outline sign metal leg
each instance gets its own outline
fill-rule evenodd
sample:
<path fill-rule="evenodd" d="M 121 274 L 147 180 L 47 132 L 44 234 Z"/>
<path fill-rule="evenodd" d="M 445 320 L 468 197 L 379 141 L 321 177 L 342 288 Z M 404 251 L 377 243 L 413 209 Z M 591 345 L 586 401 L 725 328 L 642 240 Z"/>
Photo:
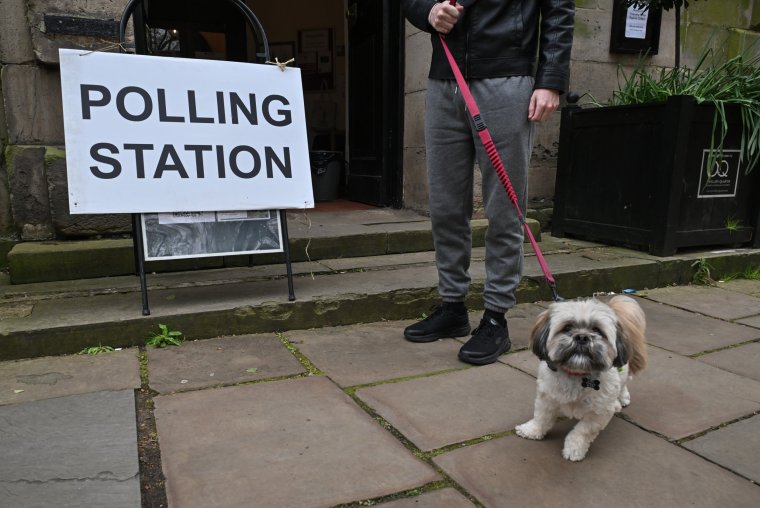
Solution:
<path fill-rule="evenodd" d="M 142 309 L 142 315 L 146 316 L 150 315 L 147 292 L 147 286 L 145 270 L 144 245 L 143 246 L 142 227 L 139 214 L 133 214 L 133 240 L 135 255 L 135 260 L 141 287 Z"/>
<path fill-rule="evenodd" d="M 294 292 L 291 259 L 290 254 L 289 241 L 286 210 L 279 210 L 282 232 L 283 250 L 285 257 L 286 268 L 288 281 L 288 285 L 289 301 L 294 301 L 296 298 Z"/>

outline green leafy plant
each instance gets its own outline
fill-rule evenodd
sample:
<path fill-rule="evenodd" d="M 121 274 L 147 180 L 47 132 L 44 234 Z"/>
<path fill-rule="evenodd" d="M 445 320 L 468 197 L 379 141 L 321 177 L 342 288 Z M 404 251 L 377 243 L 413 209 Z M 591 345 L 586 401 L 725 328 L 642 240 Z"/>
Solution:
<path fill-rule="evenodd" d="M 101 343 L 97 346 L 87 347 L 81 350 L 78 354 L 85 355 L 83 354 L 90 355 L 96 355 L 104 353 L 113 352 L 114 348 L 110 346 L 103 346 Z"/>
<path fill-rule="evenodd" d="M 160 333 L 154 334 L 147 340 L 146 344 L 153 347 L 162 348 L 172 345 L 176 346 L 180 346 L 184 339 L 182 332 L 175 330 L 171 330 L 167 325 L 159 324 Z"/>
<path fill-rule="evenodd" d="M 696 268 L 695 272 L 692 278 L 692 283 L 699 285 L 715 285 L 716 281 L 711 276 L 713 268 L 705 258 L 701 258 L 692 263 L 692 267 Z"/>
<path fill-rule="evenodd" d="M 754 281 L 760 280 L 760 265 L 753 267 L 748 267 L 745 271 L 741 273 L 741 278 L 752 280 L 756 280 Z"/>
<path fill-rule="evenodd" d="M 722 63 L 716 63 L 712 50 L 707 49 L 694 69 L 677 67 L 672 69 L 649 70 L 641 58 L 629 76 L 620 68 L 621 83 L 608 105 L 623 105 L 662 102 L 673 96 L 691 96 L 698 104 L 711 103 L 716 108 L 708 167 L 712 167 L 715 161 L 722 156 L 723 143 L 728 132 L 727 107 L 736 105 L 740 108 L 742 125 L 740 162 L 746 162 L 746 172 L 750 171 L 760 160 L 760 55 L 749 57 L 738 55 Z"/>
<path fill-rule="evenodd" d="M 741 221 L 733 217 L 729 217 L 726 219 L 726 223 L 725 225 L 726 229 L 732 232 L 738 231 L 738 230 L 741 225 Z"/>
<path fill-rule="evenodd" d="M 747 268 L 742 272 L 730 275 L 725 277 L 723 281 L 728 281 L 738 279 L 743 279 L 756 281 L 760 281 L 760 265 L 756 266 L 751 266 Z"/>

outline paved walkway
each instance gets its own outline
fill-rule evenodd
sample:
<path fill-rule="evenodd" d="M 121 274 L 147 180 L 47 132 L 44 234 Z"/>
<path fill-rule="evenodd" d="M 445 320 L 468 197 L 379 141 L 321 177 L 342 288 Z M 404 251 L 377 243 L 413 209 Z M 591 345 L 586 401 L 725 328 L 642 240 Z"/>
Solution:
<path fill-rule="evenodd" d="M 509 314 L 514 349 L 493 366 L 472 367 L 457 361 L 458 340 L 444 340 L 426 344 L 404 342 L 400 332 L 411 320 L 201 340 L 166 349 L 150 349 L 142 356 L 136 348 L 95 356 L 57 356 L 0 363 L 0 506 L 140 507 L 135 391 L 145 381 L 153 391 L 157 432 L 170 507 L 327 507 L 345 504 L 402 507 L 538 507 L 543 506 L 760 507 L 760 294 L 760 282 L 739 280 L 715 287 L 679 286 L 637 292 L 648 318 L 650 367 L 631 382 L 632 402 L 597 439 L 584 462 L 570 463 L 561 458 L 562 441 L 572 422 L 561 421 L 543 442 L 517 438 L 512 429 L 532 416 L 537 361 L 526 348 L 529 327 L 545 304 L 521 304 Z"/>

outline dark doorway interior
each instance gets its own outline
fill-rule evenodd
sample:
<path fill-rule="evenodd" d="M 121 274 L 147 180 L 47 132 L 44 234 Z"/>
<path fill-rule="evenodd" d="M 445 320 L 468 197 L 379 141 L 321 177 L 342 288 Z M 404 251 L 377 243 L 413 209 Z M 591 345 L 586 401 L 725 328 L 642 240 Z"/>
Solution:
<path fill-rule="evenodd" d="M 137 52 L 144 54 L 190 58 L 199 58 L 246 62 L 256 60 L 255 50 L 251 52 L 252 58 L 248 57 L 247 27 L 245 19 L 237 8 L 227 1 L 218 1 L 213 3 L 213 8 L 209 9 L 210 2 L 206 0 L 144 0 L 135 13 L 135 29 Z"/>
<path fill-rule="evenodd" d="M 355 200 L 385 206 L 401 207 L 402 170 L 401 147 L 403 99 L 403 64 L 401 36 L 403 25 L 398 1 L 348 0 L 348 35 L 349 47 L 348 70 L 349 105 L 348 111 L 349 135 L 349 152 L 348 197 Z"/>

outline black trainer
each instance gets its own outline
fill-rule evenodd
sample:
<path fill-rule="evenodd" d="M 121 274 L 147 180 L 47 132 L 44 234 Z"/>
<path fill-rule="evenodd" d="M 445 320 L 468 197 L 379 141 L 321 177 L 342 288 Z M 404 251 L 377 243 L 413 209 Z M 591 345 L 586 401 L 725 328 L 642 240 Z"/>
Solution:
<path fill-rule="evenodd" d="M 467 311 L 465 307 L 460 305 L 458 310 L 453 309 L 451 305 L 445 302 L 436 308 L 433 313 L 420 321 L 409 326 L 404 331 L 404 337 L 411 342 L 431 342 L 443 338 L 463 337 L 469 334 L 471 329 Z"/>
<path fill-rule="evenodd" d="M 511 346 L 506 322 L 502 325 L 494 319 L 484 317 L 481 321 L 479 326 L 474 330 L 472 338 L 465 343 L 460 350 L 458 355 L 459 359 L 470 364 L 481 365 L 489 364 L 495 362 L 499 356 L 509 350 Z"/>

